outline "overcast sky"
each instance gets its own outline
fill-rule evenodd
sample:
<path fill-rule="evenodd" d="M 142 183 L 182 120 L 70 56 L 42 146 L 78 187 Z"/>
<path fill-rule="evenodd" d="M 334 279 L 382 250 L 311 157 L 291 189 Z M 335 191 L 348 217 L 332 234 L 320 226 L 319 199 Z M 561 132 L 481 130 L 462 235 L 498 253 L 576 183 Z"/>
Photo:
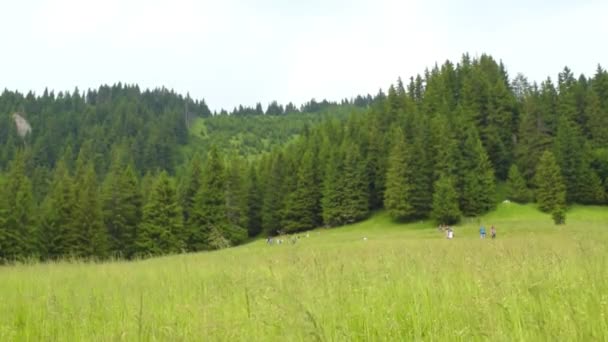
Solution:
<path fill-rule="evenodd" d="M 598 63 L 608 67 L 608 1 L 523 0 L 499 1 L 470 0 L 458 1 L 336 0 L 262 0 L 256 1 L 234 0 L 221 1 L 171 0 L 167 1 L 145 0 L 76 0 L 32 1 L 2 1 L 0 12 L 0 88 L 41 93 L 44 88 L 59 90 L 87 89 L 118 82 L 137 83 L 143 88 L 163 86 L 199 99 L 204 97 L 212 109 L 229 108 L 239 104 L 252 105 L 259 101 L 265 105 L 271 101 L 302 103 L 312 98 L 335 100 L 385 89 L 400 76 L 406 79 L 445 59 L 458 60 L 464 51 L 474 56 L 487 52 L 505 63 L 512 77 L 521 71 L 531 80 L 539 81 L 557 74 L 566 64 L 577 74 L 593 74 Z"/>

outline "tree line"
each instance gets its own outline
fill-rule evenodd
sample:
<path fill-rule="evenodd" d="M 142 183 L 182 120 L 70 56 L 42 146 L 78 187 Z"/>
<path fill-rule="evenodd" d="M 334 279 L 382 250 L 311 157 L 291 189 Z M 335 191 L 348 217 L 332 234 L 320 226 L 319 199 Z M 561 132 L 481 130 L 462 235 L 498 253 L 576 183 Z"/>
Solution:
<path fill-rule="evenodd" d="M 365 111 L 354 111 L 345 119 L 328 117 L 313 126 L 304 126 L 296 139 L 253 158 L 211 147 L 184 160 L 182 173 L 163 167 L 138 168 L 137 156 L 128 144 L 115 144 L 109 153 L 111 161 L 104 168 L 96 164 L 97 141 L 87 140 L 81 144 L 75 160 L 68 144 L 55 163 L 47 191 L 38 199 L 30 165 L 37 162 L 31 145 L 19 149 L 11 159 L 0 199 L 0 257 L 6 260 L 32 255 L 46 260 L 69 256 L 105 258 L 111 256 L 132 257 L 214 249 L 235 245 L 257 235 L 297 232 L 321 226 L 338 226 L 363 220 L 376 210 L 385 209 L 395 220 L 406 221 L 430 217 L 441 223 L 455 224 L 464 216 L 478 216 L 493 209 L 497 202 L 497 185 L 506 183 L 508 199 L 522 203 L 536 201 L 541 210 L 551 213 L 556 223 L 564 223 L 569 204 L 606 204 L 608 181 L 608 73 L 599 66 L 593 77 L 575 77 L 567 67 L 559 73 L 556 86 L 551 80 L 530 84 L 523 75 L 510 78 L 503 64 L 486 55 L 474 59 L 465 54 L 458 63 L 446 62 L 410 79 L 406 86 L 400 79 L 385 92 L 381 92 L 365 101 Z"/>

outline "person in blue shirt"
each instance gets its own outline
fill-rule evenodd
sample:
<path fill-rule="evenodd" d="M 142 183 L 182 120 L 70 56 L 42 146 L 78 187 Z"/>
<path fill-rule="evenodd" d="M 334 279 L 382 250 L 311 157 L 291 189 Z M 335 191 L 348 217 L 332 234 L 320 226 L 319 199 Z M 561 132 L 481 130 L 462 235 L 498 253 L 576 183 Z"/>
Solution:
<path fill-rule="evenodd" d="M 483 239 L 485 239 L 486 234 L 486 230 L 484 226 L 482 225 L 479 230 L 480 234 L 480 238 Z"/>

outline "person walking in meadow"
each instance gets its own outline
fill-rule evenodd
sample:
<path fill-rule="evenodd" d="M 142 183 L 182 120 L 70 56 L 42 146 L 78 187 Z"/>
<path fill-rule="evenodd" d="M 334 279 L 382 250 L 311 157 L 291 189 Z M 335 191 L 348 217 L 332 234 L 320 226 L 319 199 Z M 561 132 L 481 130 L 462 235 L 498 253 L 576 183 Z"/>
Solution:
<path fill-rule="evenodd" d="M 452 228 L 450 227 L 448 227 L 447 230 L 447 238 L 449 239 L 453 239 L 454 235 L 454 232 Z"/>
<path fill-rule="evenodd" d="M 496 230 L 493 224 L 491 227 L 491 238 L 494 239 L 496 238 Z"/>
<path fill-rule="evenodd" d="M 480 236 L 481 239 L 485 239 L 486 235 L 486 230 L 485 226 L 482 225 L 479 230 Z"/>

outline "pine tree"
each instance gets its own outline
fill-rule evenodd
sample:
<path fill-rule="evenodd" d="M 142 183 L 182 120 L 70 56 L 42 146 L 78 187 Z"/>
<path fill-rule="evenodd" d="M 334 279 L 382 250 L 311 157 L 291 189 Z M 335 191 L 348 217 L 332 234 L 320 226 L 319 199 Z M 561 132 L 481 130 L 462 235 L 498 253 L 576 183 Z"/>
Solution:
<path fill-rule="evenodd" d="M 434 187 L 432 217 L 440 224 L 455 224 L 460 220 L 461 214 L 458 204 L 458 196 L 456 192 L 453 179 L 449 176 L 445 175 L 441 175 L 439 179 L 435 182 Z"/>
<path fill-rule="evenodd" d="M 246 192 L 247 191 L 244 177 L 245 169 L 243 163 L 238 156 L 233 156 L 229 162 L 226 169 L 225 197 L 226 201 L 226 214 L 228 221 L 232 226 L 244 229 L 248 226 L 248 221 L 247 210 L 248 206 Z"/>
<path fill-rule="evenodd" d="M 3 190 L 0 194 L 0 215 L 3 219 L 0 223 L 0 260 L 15 260 L 22 259 L 29 256 L 38 254 L 38 244 L 32 186 L 31 182 L 27 176 L 25 170 L 25 157 L 23 151 L 18 151 L 9 169 L 8 178 Z"/>
<path fill-rule="evenodd" d="M 183 235 L 183 221 L 182 210 L 178 203 L 176 192 L 173 185 L 166 172 L 161 172 L 158 176 L 151 191 L 148 201 L 144 207 L 143 212 L 143 219 L 138 229 L 135 244 L 136 254 L 140 256 L 169 254 L 170 253 L 178 253 L 184 249 L 184 244 L 179 237 Z"/>
<path fill-rule="evenodd" d="M 509 170 L 507 181 L 507 195 L 508 199 L 520 203 L 528 203 L 531 199 L 531 191 L 527 187 L 526 181 L 525 181 L 518 168 L 516 164 L 512 164 Z"/>
<path fill-rule="evenodd" d="M 227 213 L 225 191 L 226 186 L 225 169 L 224 164 L 217 150 L 214 146 L 209 153 L 205 167 L 202 185 L 195 198 L 194 209 L 191 219 L 189 249 L 194 251 L 227 247 L 230 245 Z"/>
<path fill-rule="evenodd" d="M 559 166 L 558 165 L 553 154 L 549 151 L 545 151 L 541 157 L 535 177 L 536 191 L 536 198 L 541 210 L 547 212 L 553 212 L 561 208 L 565 208 L 566 202 L 566 190 Z"/>
<path fill-rule="evenodd" d="M 386 179 L 386 189 L 384 203 L 385 207 L 393 218 L 401 220 L 411 217 L 414 213 L 414 209 L 411 202 L 411 194 L 412 172 L 411 167 L 408 162 L 411 158 L 409 149 L 401 129 L 396 129 L 393 135 L 393 146 L 389 155 L 388 168 Z"/>
<path fill-rule="evenodd" d="M 184 224 L 189 227 L 190 224 L 190 218 L 194 205 L 195 197 L 201 186 L 203 175 L 201 158 L 197 152 L 191 160 L 187 174 L 182 178 L 182 182 L 179 191 L 180 204 L 184 212 Z"/>
<path fill-rule="evenodd" d="M 346 143 L 342 146 L 344 158 L 344 167 L 339 184 L 341 187 L 343 201 L 340 209 L 341 215 L 341 224 L 346 224 L 356 222 L 365 218 L 369 212 L 368 182 L 366 178 L 365 169 L 365 164 L 361 155 L 359 147 L 353 143 Z"/>
<path fill-rule="evenodd" d="M 263 230 L 268 233 L 274 234 L 281 230 L 281 220 L 284 203 L 284 179 L 285 175 L 284 170 L 284 158 L 282 153 L 279 152 L 272 156 L 267 167 L 263 188 L 262 223 Z"/>
<path fill-rule="evenodd" d="M 341 188 L 341 180 L 343 176 L 344 163 L 342 153 L 338 149 L 334 148 L 327 162 L 324 180 L 322 196 L 322 214 L 324 224 L 328 226 L 336 226 L 342 224 L 341 215 L 341 207 L 344 200 L 344 192 Z"/>
<path fill-rule="evenodd" d="M 54 173 L 49 193 L 43 202 L 41 214 L 41 240 L 45 242 L 42 251 L 43 259 L 57 259 L 74 253 L 73 248 L 77 242 L 77 232 L 75 228 L 73 219 L 76 203 L 76 201 L 73 184 L 73 179 L 70 175 L 65 162 L 65 156 L 57 163 Z"/>
<path fill-rule="evenodd" d="M 315 180 L 313 155 L 311 151 L 307 151 L 302 157 L 300 166 L 297 175 L 297 183 L 296 190 L 288 195 L 286 199 L 284 217 L 282 225 L 287 232 L 294 232 L 312 229 L 315 225 L 316 208 L 318 200 L 318 192 Z"/>
<path fill-rule="evenodd" d="M 415 126 L 417 133 L 412 142 L 408 163 L 411 171 L 410 191 L 410 200 L 414 212 L 414 216 L 419 217 L 428 217 L 432 207 L 432 197 L 433 179 L 432 160 L 428 153 L 431 147 L 429 140 L 430 132 L 429 134 L 427 119 L 422 119 L 424 121 Z"/>
<path fill-rule="evenodd" d="M 601 182 L 599 178 L 591 168 L 589 160 L 589 148 L 581 134 L 577 125 L 569 119 L 562 117 L 559 122 L 557 134 L 554 144 L 555 157 L 560 167 L 566 188 L 566 198 L 569 203 L 573 202 L 590 204 L 591 203 L 601 203 L 603 199 L 603 191 L 601 191 Z"/>
<path fill-rule="evenodd" d="M 495 189 L 494 172 L 488 157 L 474 129 L 475 128 L 469 128 L 463 147 L 463 159 L 465 174 L 463 180 L 463 186 L 461 200 L 461 209 L 464 215 L 469 216 L 474 216 L 482 214 L 488 211 L 495 206 Z"/>
<path fill-rule="evenodd" d="M 109 249 L 108 234 L 107 230 L 103 222 L 103 217 L 101 203 L 99 195 L 95 171 L 91 160 L 86 166 L 77 166 L 76 185 L 76 189 L 75 193 L 76 203 L 73 214 L 72 221 L 77 233 L 77 242 L 75 247 L 76 255 L 83 257 L 93 257 L 102 258 L 107 257 Z"/>
<path fill-rule="evenodd" d="M 117 163 L 111 167 L 105 179 L 102 190 L 102 210 L 105 225 L 109 235 L 109 249 L 111 255 L 129 257 L 133 256 L 134 252 L 134 243 L 137 227 L 141 220 L 142 200 L 136 175 L 131 167 L 121 168 L 121 163 Z"/>
<path fill-rule="evenodd" d="M 262 198 L 262 192 L 257 172 L 255 166 L 253 164 L 249 167 L 247 195 L 248 229 L 248 233 L 250 237 L 256 236 L 262 232 L 262 219 L 261 215 L 263 199 Z"/>

